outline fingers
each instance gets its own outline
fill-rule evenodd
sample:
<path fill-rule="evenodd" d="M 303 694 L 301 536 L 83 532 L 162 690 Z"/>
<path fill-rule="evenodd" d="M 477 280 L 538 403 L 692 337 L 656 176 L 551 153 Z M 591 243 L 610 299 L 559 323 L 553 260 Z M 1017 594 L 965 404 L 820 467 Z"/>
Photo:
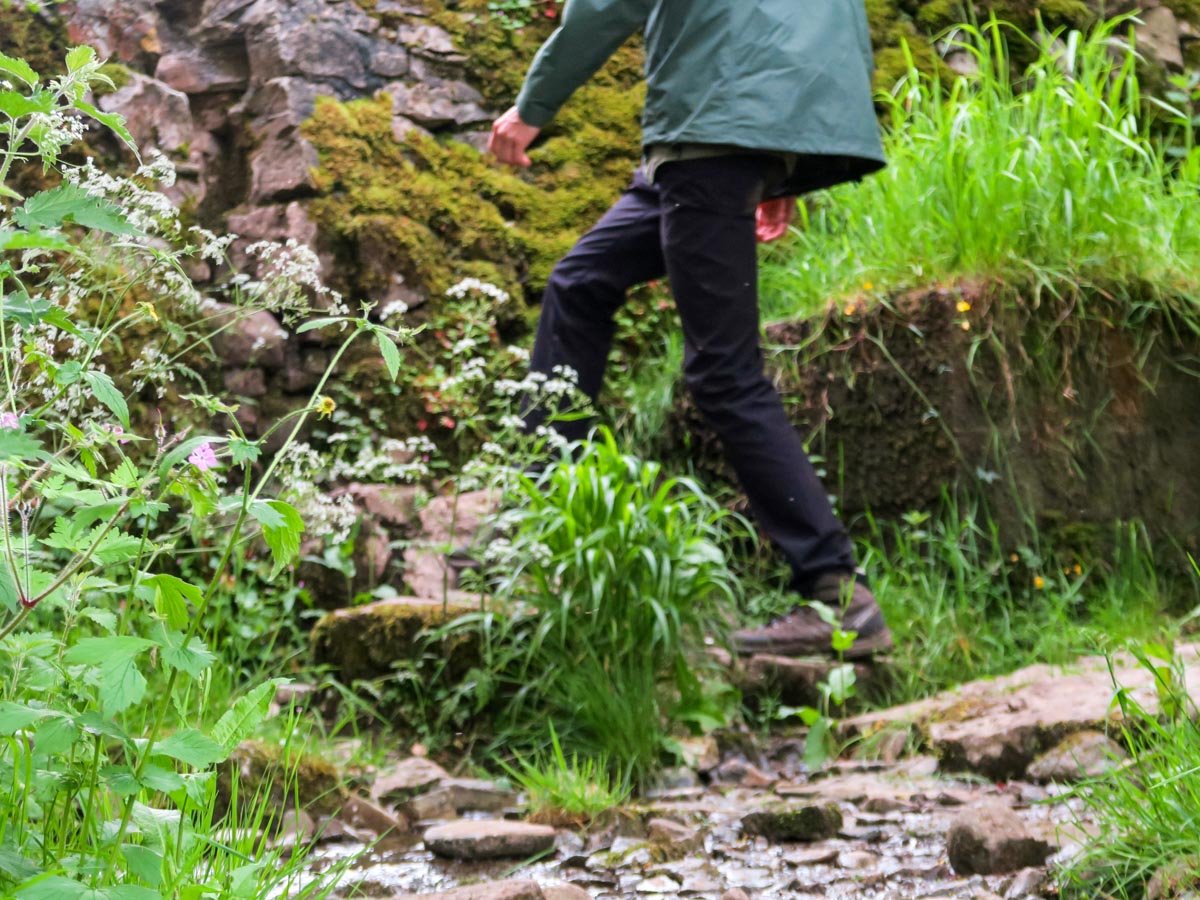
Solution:
<path fill-rule="evenodd" d="M 756 238 L 761 243 L 768 243 L 783 237 L 787 232 L 795 211 L 795 198 L 786 197 L 764 202 L 756 210 Z"/>
<path fill-rule="evenodd" d="M 488 152 L 492 153 L 499 163 L 524 167 L 528 167 L 533 163 L 525 152 L 529 145 L 538 134 L 540 130 L 522 122 L 516 109 L 512 108 L 495 121 L 488 143 Z"/>

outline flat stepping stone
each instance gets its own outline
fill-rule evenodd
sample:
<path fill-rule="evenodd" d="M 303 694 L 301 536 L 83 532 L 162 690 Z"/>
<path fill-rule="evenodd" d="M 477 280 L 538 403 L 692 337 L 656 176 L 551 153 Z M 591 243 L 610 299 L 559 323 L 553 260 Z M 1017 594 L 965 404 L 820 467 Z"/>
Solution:
<path fill-rule="evenodd" d="M 517 822 L 468 820 L 430 828 L 424 835 L 425 847 L 439 857 L 466 860 L 477 860 L 506 858 L 521 859 L 547 852 L 554 847 L 556 831 L 553 827 Z"/>

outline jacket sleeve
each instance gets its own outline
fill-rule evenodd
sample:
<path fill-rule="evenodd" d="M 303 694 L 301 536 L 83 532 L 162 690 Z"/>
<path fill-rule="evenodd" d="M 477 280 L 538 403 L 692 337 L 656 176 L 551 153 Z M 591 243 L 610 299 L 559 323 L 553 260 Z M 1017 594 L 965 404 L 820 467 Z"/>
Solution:
<path fill-rule="evenodd" d="M 568 0 L 559 26 L 538 52 L 531 66 L 517 101 L 518 112 L 525 123 L 538 127 L 545 127 L 576 89 L 586 82 L 633 33 L 644 27 L 655 0 Z"/>

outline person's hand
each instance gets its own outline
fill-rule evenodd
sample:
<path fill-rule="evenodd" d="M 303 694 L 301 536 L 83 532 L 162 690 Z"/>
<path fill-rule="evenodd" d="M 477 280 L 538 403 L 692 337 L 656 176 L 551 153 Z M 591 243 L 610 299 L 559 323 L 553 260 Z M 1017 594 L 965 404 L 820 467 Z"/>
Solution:
<path fill-rule="evenodd" d="M 789 226 L 795 214 L 797 201 L 795 197 L 783 197 L 763 202 L 758 206 L 756 214 L 756 235 L 758 242 L 763 243 L 773 242 L 786 234 Z"/>
<path fill-rule="evenodd" d="M 526 154 L 527 149 L 540 133 L 540 129 L 523 122 L 515 105 L 495 121 L 488 143 L 488 151 L 493 154 L 500 163 L 526 167 L 531 166 L 531 160 Z"/>

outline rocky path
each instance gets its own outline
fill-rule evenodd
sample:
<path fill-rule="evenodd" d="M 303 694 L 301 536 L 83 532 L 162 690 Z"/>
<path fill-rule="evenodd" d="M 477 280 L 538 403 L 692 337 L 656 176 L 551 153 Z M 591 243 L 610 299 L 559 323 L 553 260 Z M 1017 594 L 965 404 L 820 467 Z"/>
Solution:
<path fill-rule="evenodd" d="M 818 773 L 806 773 L 800 736 L 775 736 L 752 742 L 738 734 L 702 747 L 695 768 L 672 771 L 661 789 L 583 830 L 527 824 L 518 797 L 488 782 L 457 779 L 426 759 L 403 760 L 374 780 L 373 800 L 395 814 L 398 828 L 357 859 L 335 896 L 376 899 L 425 896 L 455 900 L 517 900 L 636 897 L 764 898 L 805 896 L 873 898 L 1009 898 L 1057 896 L 1052 869 L 1087 841 L 1088 825 L 1064 794 L 1069 783 L 1120 764 L 1125 751 L 1111 739 L 1118 715 L 1112 707 L 1113 683 L 1103 659 L 1087 658 L 1066 669 L 1034 666 L 1004 678 L 974 683 L 920 703 L 846 720 L 845 734 L 858 736 L 855 758 L 842 759 Z M 316 870 L 363 852 L 362 831 L 343 827 L 316 852 Z M 1151 676 L 1127 660 L 1117 660 L 1116 679 L 1152 711 L 1156 703 Z M 1200 686 L 1199 644 L 1180 648 L 1189 688 Z"/>

